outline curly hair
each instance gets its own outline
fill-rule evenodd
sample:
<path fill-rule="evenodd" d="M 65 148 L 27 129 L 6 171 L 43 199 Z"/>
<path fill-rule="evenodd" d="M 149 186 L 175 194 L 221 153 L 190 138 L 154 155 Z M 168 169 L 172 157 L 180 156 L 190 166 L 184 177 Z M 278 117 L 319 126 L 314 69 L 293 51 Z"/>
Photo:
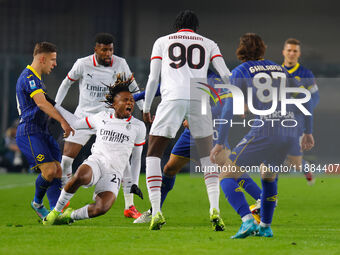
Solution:
<path fill-rule="evenodd" d="M 236 51 L 237 58 L 243 62 L 254 60 L 258 60 L 264 57 L 266 46 L 264 42 L 259 35 L 258 35 L 254 33 L 246 33 L 240 38 L 240 42 L 237 50 Z"/>
<path fill-rule="evenodd" d="M 183 10 L 185 11 L 181 11 L 176 18 L 173 26 L 176 31 L 177 31 L 184 28 L 191 29 L 196 32 L 199 26 L 199 21 L 197 16 L 193 11 L 189 10 Z"/>
<path fill-rule="evenodd" d="M 95 38 L 95 43 L 101 44 L 108 45 L 112 43 L 114 43 L 114 39 L 112 35 L 108 33 L 98 33 Z"/>
<path fill-rule="evenodd" d="M 117 76 L 117 78 L 114 84 L 112 85 L 105 85 L 108 87 L 109 91 L 109 93 L 105 95 L 105 101 L 102 102 L 104 102 L 109 106 L 107 107 L 111 108 L 114 101 L 115 96 L 121 92 L 130 92 L 129 87 L 130 84 L 135 80 L 133 74 L 131 74 L 131 76 L 127 78 L 126 77 L 125 73 L 118 73 Z"/>

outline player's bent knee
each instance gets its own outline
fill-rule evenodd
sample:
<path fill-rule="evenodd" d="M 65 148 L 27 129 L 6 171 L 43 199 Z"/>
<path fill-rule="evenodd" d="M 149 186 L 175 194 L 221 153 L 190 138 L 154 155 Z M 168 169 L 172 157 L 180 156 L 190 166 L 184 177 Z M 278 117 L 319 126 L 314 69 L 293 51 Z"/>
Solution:
<path fill-rule="evenodd" d="M 42 173 L 42 175 L 46 180 L 50 182 L 55 178 L 57 177 L 57 167 L 55 163 L 56 162 L 48 162 L 50 163 L 45 163 L 40 166 L 39 167 Z"/>
<path fill-rule="evenodd" d="M 164 169 L 163 173 L 168 176 L 175 176 L 181 169 L 180 167 L 179 169 L 177 168 L 172 166 L 168 166 L 168 163 L 164 168 Z"/>
<path fill-rule="evenodd" d="M 65 142 L 64 148 L 63 151 L 63 155 L 67 156 L 74 159 L 75 158 L 76 158 L 80 151 L 83 146 L 80 144 L 78 144 L 70 142 Z"/>
<path fill-rule="evenodd" d="M 96 198 L 96 203 L 94 204 L 95 206 L 93 213 L 94 214 L 93 217 L 103 215 L 110 210 L 116 199 L 116 196 L 111 192 L 105 192 L 98 194 Z"/>

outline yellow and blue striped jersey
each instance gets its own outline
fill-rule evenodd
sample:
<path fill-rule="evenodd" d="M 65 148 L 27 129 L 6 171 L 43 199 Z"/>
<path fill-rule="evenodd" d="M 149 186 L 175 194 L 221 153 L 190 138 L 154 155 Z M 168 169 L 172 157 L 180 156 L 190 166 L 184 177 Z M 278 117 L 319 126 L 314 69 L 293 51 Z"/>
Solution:
<path fill-rule="evenodd" d="M 47 120 L 48 116 L 42 111 L 38 108 L 32 97 L 38 93 L 46 93 L 46 88 L 41 79 L 40 75 L 28 64 L 19 77 L 17 81 L 16 88 L 16 95 L 18 112 L 20 117 L 20 123 L 17 129 L 17 136 L 26 135 L 37 133 L 48 133 L 47 128 Z"/>

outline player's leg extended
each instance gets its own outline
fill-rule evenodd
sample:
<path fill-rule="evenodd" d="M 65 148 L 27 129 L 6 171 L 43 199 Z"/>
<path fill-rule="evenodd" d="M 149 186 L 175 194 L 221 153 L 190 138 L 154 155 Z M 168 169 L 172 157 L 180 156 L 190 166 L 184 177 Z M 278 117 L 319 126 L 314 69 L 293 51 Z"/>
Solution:
<path fill-rule="evenodd" d="M 43 222 L 45 226 L 46 225 L 53 225 L 56 220 L 59 214 L 65 206 L 71 199 L 80 186 L 89 184 L 91 182 L 92 178 L 92 170 L 90 166 L 85 164 L 82 164 L 78 169 L 74 176 L 69 180 L 65 186 L 62 191 L 55 207 L 45 218 Z M 86 207 L 86 210 L 81 208 L 82 210 L 78 213 L 82 215 L 81 216 L 81 217 L 88 218 L 87 209 Z M 64 211 L 68 213 L 72 210 L 70 208 Z"/>
<path fill-rule="evenodd" d="M 297 155 L 299 156 L 291 155 L 287 155 L 286 162 L 285 162 L 287 165 L 292 167 L 298 171 L 300 171 L 304 174 L 307 181 L 309 185 L 313 185 L 315 182 L 315 177 L 314 177 L 312 172 L 308 171 L 308 166 L 307 162 L 303 159 L 303 155 Z"/>
<path fill-rule="evenodd" d="M 62 159 L 61 161 L 62 175 L 62 185 L 63 187 L 72 176 L 72 165 L 75 158 L 76 158 L 83 146 L 84 145 L 72 142 L 65 141 Z"/>
<path fill-rule="evenodd" d="M 210 215 L 210 219 L 212 226 L 213 230 L 218 231 L 223 231 L 225 228 L 225 224 L 220 216 L 219 203 L 220 190 L 219 185 L 219 175 L 216 166 L 218 165 L 213 164 L 210 159 L 210 152 L 212 148 L 212 136 L 201 138 L 195 138 L 195 142 L 197 151 L 200 158 L 201 167 L 204 172 L 204 178 L 208 196 L 210 205 L 210 209 L 209 211 Z"/>
<path fill-rule="evenodd" d="M 162 180 L 161 193 L 161 208 L 166 198 L 168 193 L 173 187 L 175 182 L 176 176 L 180 171 L 190 160 L 189 158 L 179 156 L 174 154 L 170 154 L 170 157 L 167 163 L 164 168 Z"/>
<path fill-rule="evenodd" d="M 57 202 L 60 195 L 62 189 L 62 185 L 61 180 L 62 170 L 59 162 L 57 161 L 53 162 L 55 163 L 57 169 L 57 173 L 56 178 L 54 178 L 51 185 L 48 189 L 46 193 L 48 200 L 49 200 L 50 210 L 53 210 Z"/>
<path fill-rule="evenodd" d="M 201 138 L 196 138 L 195 141 L 196 146 L 200 159 L 201 167 L 204 172 L 204 177 L 210 204 L 210 214 L 212 214 L 214 208 L 219 212 L 219 197 L 220 193 L 219 186 L 219 181 L 217 169 L 214 168 L 215 164 L 210 161 L 210 152 L 212 148 L 212 136 Z"/>
<path fill-rule="evenodd" d="M 48 211 L 43 205 L 43 199 L 47 191 L 53 183 L 53 182 L 57 176 L 57 168 L 55 162 L 47 162 L 49 163 L 44 163 L 39 166 L 39 168 L 41 172 L 38 176 L 36 180 L 35 187 L 35 194 L 34 199 L 31 204 L 32 207 L 36 212 L 41 219 L 45 217 L 48 213 Z M 60 192 L 60 189 L 57 195 L 59 196 Z"/>
<path fill-rule="evenodd" d="M 138 211 L 134 205 L 134 202 L 133 197 L 134 193 L 131 193 L 132 181 L 132 176 L 130 163 L 129 165 L 128 163 L 124 172 L 122 183 L 124 196 L 125 203 L 124 216 L 130 218 L 135 218 L 135 219 L 141 216 L 142 214 Z"/>
<path fill-rule="evenodd" d="M 265 167 L 261 167 L 261 171 L 262 187 L 263 190 L 261 202 L 261 220 L 258 231 L 257 235 L 262 236 L 268 237 L 272 237 L 273 233 L 270 227 L 276 205 L 277 195 L 277 174 L 272 172 L 268 168 L 264 166 Z"/>
<path fill-rule="evenodd" d="M 244 238 L 252 234 L 256 229 L 256 225 L 254 224 L 254 220 L 252 215 L 249 209 L 249 206 L 244 195 L 242 190 L 237 181 L 242 175 L 240 168 L 233 163 L 229 158 L 223 168 L 227 170 L 220 173 L 220 184 L 226 198 L 230 204 L 234 209 L 240 216 L 242 220 L 242 224 L 238 232 L 231 238 Z M 228 168 L 231 171 L 227 171 Z"/>
<path fill-rule="evenodd" d="M 160 208 L 161 196 L 162 170 L 161 172 L 161 159 L 167 146 L 168 146 L 170 139 L 165 137 L 160 136 L 156 136 L 150 135 L 149 138 L 148 150 L 146 160 L 146 179 L 149 196 L 152 208 L 152 216 L 153 218 L 151 222 L 150 229 L 158 229 L 163 224 L 157 224 L 156 223 L 157 227 L 153 228 L 154 222 L 154 218 L 158 215 L 157 220 L 163 221 L 163 216 L 160 216 L 161 214 Z"/>

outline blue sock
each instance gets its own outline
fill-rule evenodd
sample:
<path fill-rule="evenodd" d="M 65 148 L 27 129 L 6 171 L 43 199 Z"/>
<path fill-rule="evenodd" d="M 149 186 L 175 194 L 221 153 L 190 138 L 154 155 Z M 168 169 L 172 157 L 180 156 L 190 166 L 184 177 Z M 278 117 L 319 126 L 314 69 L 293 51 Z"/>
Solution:
<path fill-rule="evenodd" d="M 161 208 L 166 198 L 168 193 L 173 187 L 175 182 L 176 176 L 171 176 L 163 175 L 162 177 L 161 194 Z"/>
<path fill-rule="evenodd" d="M 256 200 L 260 199 L 262 191 L 261 189 L 253 180 L 248 174 L 243 174 L 238 180 L 237 178 L 237 183 L 250 195 Z"/>
<path fill-rule="evenodd" d="M 222 189 L 224 193 L 230 204 L 238 214 L 242 217 L 248 214 L 251 214 L 248 203 L 247 202 L 241 188 L 239 186 L 236 180 L 232 178 L 224 178 L 220 183 Z"/>
<path fill-rule="evenodd" d="M 61 192 L 62 188 L 61 179 L 59 178 L 54 178 L 51 184 L 46 193 L 48 200 L 49 200 L 50 210 L 53 210 L 57 202 Z"/>
<path fill-rule="evenodd" d="M 271 224 L 274 212 L 275 206 L 276 208 L 277 192 L 277 179 L 276 177 L 275 181 L 269 182 L 262 180 L 262 187 L 263 191 L 261 201 L 261 222 L 268 224 Z"/>
<path fill-rule="evenodd" d="M 42 204 L 43 202 L 43 198 L 48 188 L 51 184 L 53 182 L 49 182 L 43 178 L 41 174 L 39 174 L 36 180 L 35 185 L 36 186 L 34 200 L 35 203 Z"/>

